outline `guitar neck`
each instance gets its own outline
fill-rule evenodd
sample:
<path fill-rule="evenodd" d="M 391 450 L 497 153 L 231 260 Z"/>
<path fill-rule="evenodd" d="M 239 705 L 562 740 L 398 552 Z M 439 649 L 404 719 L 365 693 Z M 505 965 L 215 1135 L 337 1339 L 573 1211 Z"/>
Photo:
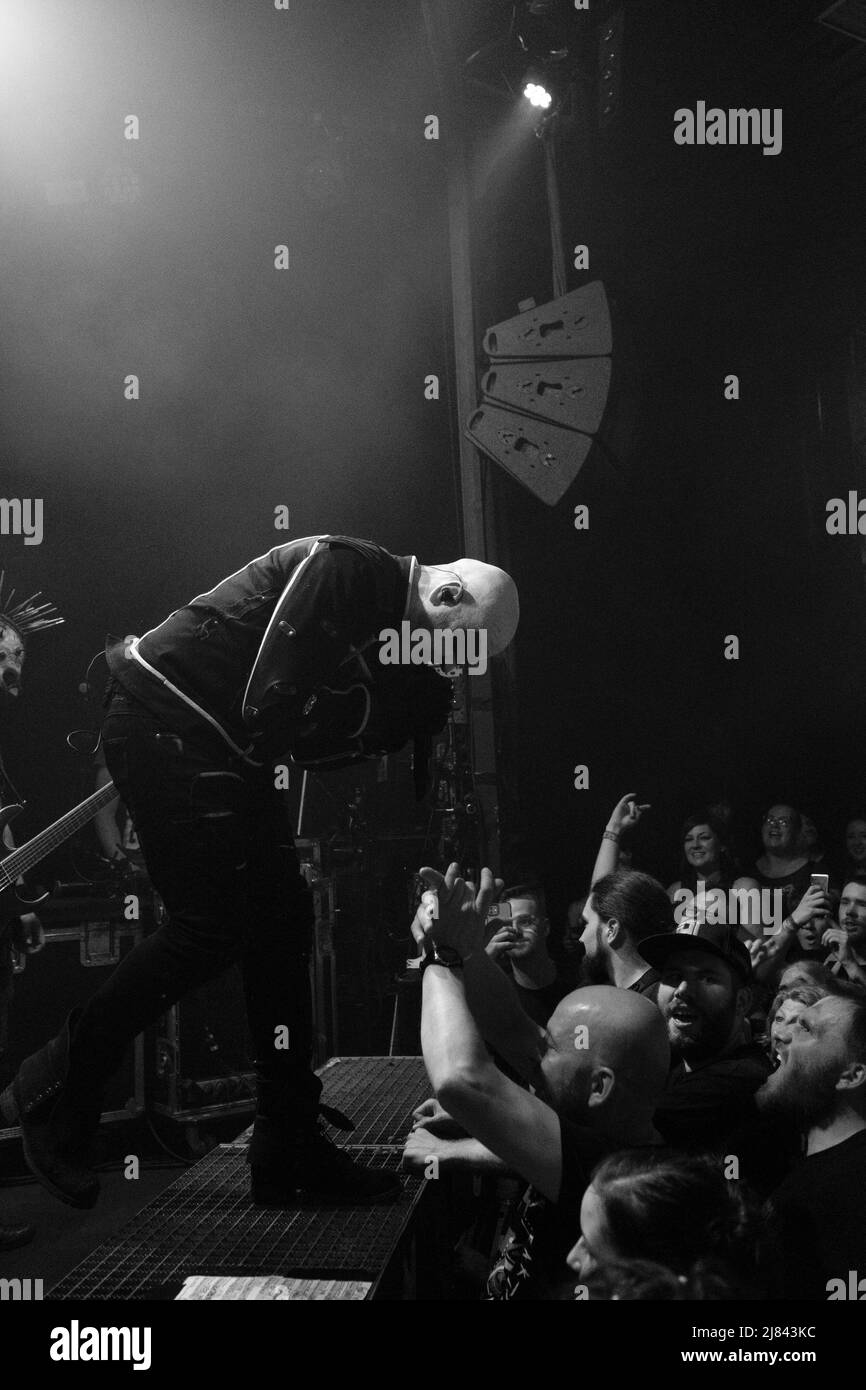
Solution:
<path fill-rule="evenodd" d="M 117 790 L 112 782 L 108 783 L 23 845 L 9 853 L 0 863 L 0 890 L 13 885 L 21 875 L 33 867 L 95 816 L 104 807 L 117 797 Z"/>

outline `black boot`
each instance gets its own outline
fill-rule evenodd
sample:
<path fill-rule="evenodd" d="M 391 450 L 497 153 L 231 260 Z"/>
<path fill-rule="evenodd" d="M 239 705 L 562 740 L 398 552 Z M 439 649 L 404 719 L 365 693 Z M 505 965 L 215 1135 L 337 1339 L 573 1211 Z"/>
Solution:
<path fill-rule="evenodd" d="M 16 1226 L 0 1224 L 0 1252 L 16 1249 L 29 1243 L 35 1237 L 35 1228 L 31 1225 L 24 1225 Z"/>
<path fill-rule="evenodd" d="M 315 1204 L 368 1205 L 393 1201 L 401 1194 L 402 1184 L 398 1175 L 361 1166 L 329 1139 L 316 1115 L 299 1118 L 289 1097 L 276 1083 L 259 1081 L 258 1107 L 248 1159 L 251 1169 L 251 1193 L 254 1204 L 271 1207 L 285 1207 Z M 336 1111 L 320 1105 L 319 1112 L 342 1128 L 351 1129 L 352 1124 Z"/>
<path fill-rule="evenodd" d="M 252 1199 L 257 1206 L 280 1207 L 315 1204 L 338 1205 L 368 1205 L 393 1201 L 401 1194 L 402 1184 L 398 1175 L 361 1166 L 329 1139 L 318 1122 L 289 1134 L 264 1118 L 257 1118 L 249 1154 Z"/>
<path fill-rule="evenodd" d="M 72 1012 L 58 1035 L 37 1052 L 24 1061 L 12 1083 L 0 1096 L 0 1111 L 8 1122 L 20 1125 L 24 1156 L 30 1170 L 41 1184 L 58 1199 L 78 1208 L 91 1208 L 99 1196 L 99 1181 L 89 1162 L 90 1140 L 99 1122 L 101 1103 L 99 1094 L 75 1092 L 66 1084 L 69 1072 L 71 1039 L 81 1014 L 81 1009 Z"/>

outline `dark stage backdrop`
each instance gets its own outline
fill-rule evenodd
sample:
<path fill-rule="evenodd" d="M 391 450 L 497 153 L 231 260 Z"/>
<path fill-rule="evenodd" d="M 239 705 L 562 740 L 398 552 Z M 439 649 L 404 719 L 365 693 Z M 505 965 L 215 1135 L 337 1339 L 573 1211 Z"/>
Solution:
<path fill-rule="evenodd" d="M 637 864 L 670 881 L 677 873 L 679 824 L 691 810 L 726 798 L 733 804 L 735 835 L 743 856 L 761 852 L 756 827 L 767 800 L 791 798 L 815 817 L 829 846 L 841 850 L 845 816 L 866 802 L 863 695 L 866 672 L 866 618 L 858 538 L 826 535 L 826 501 L 858 486 L 848 417 L 851 332 L 866 321 L 866 239 L 863 232 L 862 103 L 852 99 L 850 83 L 863 74 L 866 48 L 815 26 L 818 5 L 679 3 L 626 5 L 620 113 L 607 130 L 590 134 L 577 120 L 563 139 L 560 161 L 566 247 L 582 241 L 591 248 L 590 271 L 568 285 L 600 277 L 614 302 L 614 393 L 607 423 L 626 485 L 618 489 L 602 452 L 597 450 L 558 508 L 547 509 L 509 479 L 501 480 L 524 616 L 517 642 L 522 802 L 525 826 L 556 916 L 586 887 L 601 831 L 618 795 L 634 790 L 653 807 L 636 846 Z M 552 297 L 539 150 L 525 161 L 522 195 L 511 207 L 509 239 L 495 234 L 495 196 L 506 196 L 506 171 L 491 195 L 481 318 L 484 325 L 506 318 L 528 294 L 541 303 Z M 686 149 L 672 141 L 674 111 L 702 99 L 711 105 L 783 108 L 785 146 L 777 158 L 744 148 Z M 590 530 L 572 529 L 575 504 L 590 506 Z M 740 376 L 740 400 L 723 399 L 726 374 Z M 575 764 L 590 768 L 589 790 L 573 790 Z M 723 659 L 728 634 L 740 637 L 740 660 Z"/>
<path fill-rule="evenodd" d="M 8 77 L 7 178 L 2 206 L 2 495 L 44 498 L 44 541 L 38 546 L 3 537 L 2 562 L 19 593 L 42 587 L 64 614 L 67 626 L 33 640 L 23 701 L 4 711 L 0 735 L 11 773 L 30 802 L 23 837 L 87 790 L 90 770 L 65 749 L 65 734 L 88 720 L 76 689 L 106 633 L 140 632 L 248 560 L 287 539 L 326 531 L 370 537 L 394 551 L 441 562 L 459 553 L 449 375 L 451 354 L 441 160 L 422 135 L 433 83 L 418 23 L 400 3 L 293 6 L 290 14 L 224 0 L 159 0 L 144 7 L 86 0 L 76 7 L 34 0 L 20 21 L 32 43 Z M 124 379 L 132 372 L 140 378 L 140 400 L 124 399 Z M 424 399 L 428 372 L 443 383 L 440 400 Z M 123 138 L 128 114 L 139 117 L 139 140 Z M 290 530 L 275 530 L 275 508 L 289 508 Z M 276 246 L 288 247 L 289 269 L 274 269 Z"/>

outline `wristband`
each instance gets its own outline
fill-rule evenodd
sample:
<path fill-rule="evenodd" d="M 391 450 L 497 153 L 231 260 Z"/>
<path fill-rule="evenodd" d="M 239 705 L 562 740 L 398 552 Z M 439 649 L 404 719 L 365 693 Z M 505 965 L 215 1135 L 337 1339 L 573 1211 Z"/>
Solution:
<path fill-rule="evenodd" d="M 457 951 L 447 946 L 437 947 L 434 943 L 424 955 L 420 968 L 422 974 L 430 965 L 440 965 L 452 970 L 459 969 L 463 967 L 463 960 Z"/>
<path fill-rule="evenodd" d="M 603 834 L 603 838 L 615 843 L 619 843 L 620 836 L 618 832 L 613 832 L 606 828 Z"/>

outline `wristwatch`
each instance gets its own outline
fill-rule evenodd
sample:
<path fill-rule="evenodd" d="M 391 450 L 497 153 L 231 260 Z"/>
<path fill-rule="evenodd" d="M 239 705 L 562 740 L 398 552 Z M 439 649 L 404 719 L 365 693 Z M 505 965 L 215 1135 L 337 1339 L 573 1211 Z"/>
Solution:
<path fill-rule="evenodd" d="M 458 969 L 462 967 L 463 961 L 459 953 L 453 948 L 446 945 L 438 946 L 434 944 L 426 952 L 422 961 L 421 974 L 429 965 L 440 965 L 450 969 Z"/>

